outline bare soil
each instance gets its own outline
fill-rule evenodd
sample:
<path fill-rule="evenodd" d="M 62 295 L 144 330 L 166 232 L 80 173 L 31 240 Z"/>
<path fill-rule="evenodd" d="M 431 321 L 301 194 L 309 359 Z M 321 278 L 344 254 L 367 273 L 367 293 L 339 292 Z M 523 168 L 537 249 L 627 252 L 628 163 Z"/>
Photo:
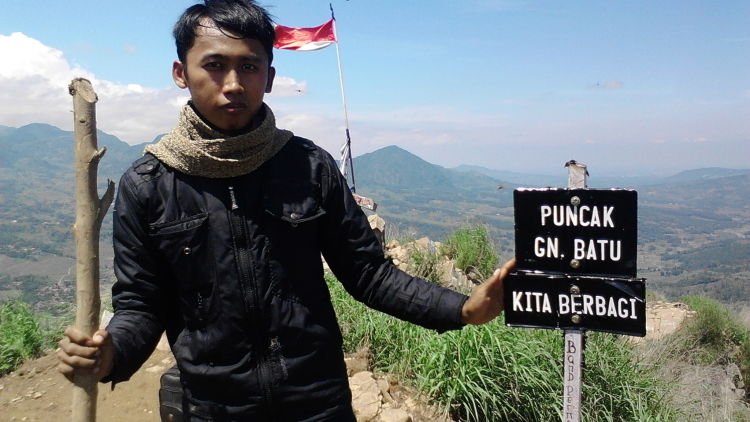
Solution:
<path fill-rule="evenodd" d="M 27 362 L 14 372 L 0 379 L 0 420 L 4 421 L 45 422 L 71 419 L 72 390 L 70 382 L 57 372 L 57 357 L 52 353 L 41 358 Z M 110 390 L 110 384 L 99 384 L 97 407 L 98 420 L 110 422 L 159 422 L 158 401 L 159 376 L 175 363 L 171 353 L 157 350 L 137 373 L 127 382 L 117 385 L 114 390 Z"/>

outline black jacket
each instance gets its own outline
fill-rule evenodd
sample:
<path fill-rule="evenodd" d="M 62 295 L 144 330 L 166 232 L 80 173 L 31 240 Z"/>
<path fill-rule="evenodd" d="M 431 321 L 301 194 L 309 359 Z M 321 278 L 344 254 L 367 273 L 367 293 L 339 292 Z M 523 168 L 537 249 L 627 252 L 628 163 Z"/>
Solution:
<path fill-rule="evenodd" d="M 351 401 L 341 347 L 342 339 L 323 274 L 321 252 L 333 272 L 353 297 L 376 309 L 438 331 L 461 328 L 460 310 L 467 297 L 401 272 L 384 257 L 381 248 L 330 155 L 310 141 L 295 137 L 275 156 L 253 173 L 234 178 L 216 179 L 192 176 L 170 169 L 148 154 L 134 163 L 120 181 L 114 214 L 115 284 L 113 288 L 114 316 L 109 325 L 116 351 L 114 372 L 104 381 L 126 381 L 147 359 L 165 328 L 181 373 L 181 378 L 189 403 L 213 414 L 259 414 L 264 411 L 287 411 L 295 407 L 324 409 Z"/>

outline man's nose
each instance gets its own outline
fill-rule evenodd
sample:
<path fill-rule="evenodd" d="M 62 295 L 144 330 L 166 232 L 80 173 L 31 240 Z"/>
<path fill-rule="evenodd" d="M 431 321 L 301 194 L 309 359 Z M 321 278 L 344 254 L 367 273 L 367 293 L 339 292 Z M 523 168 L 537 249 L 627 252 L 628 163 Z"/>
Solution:
<path fill-rule="evenodd" d="M 241 93 L 245 91 L 241 83 L 238 72 L 234 70 L 229 70 L 226 75 L 224 79 L 223 90 L 224 93 Z"/>

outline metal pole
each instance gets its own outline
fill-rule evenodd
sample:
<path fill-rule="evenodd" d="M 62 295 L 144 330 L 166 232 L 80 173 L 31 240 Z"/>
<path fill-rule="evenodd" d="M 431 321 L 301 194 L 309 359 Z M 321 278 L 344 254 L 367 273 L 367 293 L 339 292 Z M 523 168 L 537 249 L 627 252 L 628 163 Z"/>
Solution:
<path fill-rule="evenodd" d="M 345 122 L 345 128 L 346 138 L 345 149 L 342 155 L 340 170 L 345 177 L 347 176 L 346 168 L 348 163 L 350 168 L 352 184 L 351 188 L 352 192 L 356 192 L 354 177 L 353 163 L 351 153 L 351 142 L 349 126 L 348 113 L 345 93 L 343 75 L 337 31 L 336 30 L 336 21 L 331 2 L 329 5 L 331 12 L 331 16 L 333 20 L 333 26 L 334 36 L 336 40 L 335 44 L 336 50 L 338 70 L 339 74 L 340 86 Z"/>
<path fill-rule="evenodd" d="M 581 409 L 582 364 L 584 343 L 583 341 L 583 330 L 564 330 L 564 377 L 563 422 L 579 422 Z M 578 189 L 587 188 L 587 180 L 588 172 L 585 164 L 577 163 L 574 159 L 565 164 L 569 171 L 568 184 L 568 189 Z"/>

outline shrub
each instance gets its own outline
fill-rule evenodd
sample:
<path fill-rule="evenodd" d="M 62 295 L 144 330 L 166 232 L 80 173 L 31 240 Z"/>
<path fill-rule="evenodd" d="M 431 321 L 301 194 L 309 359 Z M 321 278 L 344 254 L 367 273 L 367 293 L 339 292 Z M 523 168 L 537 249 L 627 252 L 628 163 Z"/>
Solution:
<path fill-rule="evenodd" d="M 486 227 L 482 225 L 474 225 L 461 228 L 452 233 L 446 240 L 443 245 L 441 253 L 454 260 L 457 267 L 465 270 L 469 267 L 473 267 L 478 270 L 482 279 L 489 278 L 496 266 L 498 261 L 498 256 L 490 239 L 488 231 Z"/>
<path fill-rule="evenodd" d="M 0 305 L 0 375 L 10 372 L 20 365 L 24 360 L 38 356 L 42 351 L 45 339 L 41 329 L 29 306 L 21 302 L 8 302 Z"/>

